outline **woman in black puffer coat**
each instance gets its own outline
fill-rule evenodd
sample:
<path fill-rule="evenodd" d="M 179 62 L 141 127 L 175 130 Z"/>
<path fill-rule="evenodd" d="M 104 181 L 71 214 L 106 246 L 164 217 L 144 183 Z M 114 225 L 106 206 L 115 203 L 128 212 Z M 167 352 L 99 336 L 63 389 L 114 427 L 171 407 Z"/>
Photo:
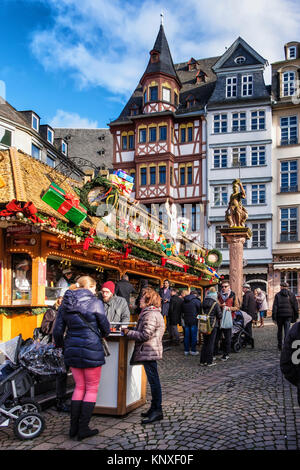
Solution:
<path fill-rule="evenodd" d="M 82 276 L 77 281 L 75 288 L 71 288 L 65 293 L 62 304 L 59 308 L 56 322 L 53 331 L 53 335 L 56 346 L 64 348 L 64 356 L 66 367 L 70 367 L 75 381 L 75 389 L 73 393 L 71 405 L 71 418 L 70 437 L 74 437 L 78 434 L 78 440 L 97 434 L 99 430 L 91 430 L 88 426 L 95 405 L 101 374 L 101 367 L 105 362 L 105 358 L 101 338 L 110 335 L 110 324 L 105 315 L 102 301 L 95 296 L 96 286 L 95 280 L 88 276 Z M 67 328 L 66 338 L 63 336 Z M 79 311 L 85 321 L 79 316 Z"/>

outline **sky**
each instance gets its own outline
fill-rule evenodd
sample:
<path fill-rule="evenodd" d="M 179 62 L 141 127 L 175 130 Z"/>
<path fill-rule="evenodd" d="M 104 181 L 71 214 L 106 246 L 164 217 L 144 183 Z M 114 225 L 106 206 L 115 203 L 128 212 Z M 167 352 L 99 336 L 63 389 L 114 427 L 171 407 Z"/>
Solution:
<path fill-rule="evenodd" d="M 33 110 L 41 117 L 41 124 L 48 124 L 54 127 L 104 128 L 119 115 L 143 74 L 149 59 L 149 53 L 153 46 L 159 30 L 162 12 L 165 31 L 174 63 L 187 61 L 192 57 L 198 59 L 219 56 L 240 36 L 270 63 L 284 59 L 283 46 L 290 41 L 300 41 L 300 0 L 184 0 L 75 0 L 1 0 L 0 18 L 1 26 L 1 47 L 0 94 L 18 110 Z M 270 83 L 270 66 L 266 72 L 266 84 Z"/>

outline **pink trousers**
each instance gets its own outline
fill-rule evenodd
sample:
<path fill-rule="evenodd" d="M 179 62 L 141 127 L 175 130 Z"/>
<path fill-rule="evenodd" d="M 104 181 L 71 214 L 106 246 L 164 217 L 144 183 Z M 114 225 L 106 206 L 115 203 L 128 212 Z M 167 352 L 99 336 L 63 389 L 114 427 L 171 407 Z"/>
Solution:
<path fill-rule="evenodd" d="M 71 367 L 71 371 L 75 382 L 75 388 L 72 396 L 72 400 L 75 400 L 89 402 L 96 402 L 97 394 L 101 376 L 101 366 L 98 367 L 82 369 Z"/>

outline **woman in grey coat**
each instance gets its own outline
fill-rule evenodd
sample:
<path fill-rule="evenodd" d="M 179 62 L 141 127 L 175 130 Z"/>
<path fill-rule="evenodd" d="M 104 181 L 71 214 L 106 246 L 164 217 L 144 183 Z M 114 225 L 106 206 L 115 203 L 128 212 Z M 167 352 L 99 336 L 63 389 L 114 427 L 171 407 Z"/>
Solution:
<path fill-rule="evenodd" d="M 162 406 L 162 397 L 161 386 L 157 368 L 157 360 L 162 359 L 163 348 L 162 339 L 165 328 L 164 318 L 161 314 L 161 299 L 158 293 L 153 288 L 145 288 L 143 295 L 140 301 L 141 312 L 139 318 L 136 330 L 123 329 L 124 334 L 129 338 L 135 340 L 135 346 L 131 362 L 131 364 L 143 364 L 151 390 L 152 397 L 151 406 L 147 412 L 141 414 L 145 418 L 141 424 L 146 424 L 163 419 Z"/>

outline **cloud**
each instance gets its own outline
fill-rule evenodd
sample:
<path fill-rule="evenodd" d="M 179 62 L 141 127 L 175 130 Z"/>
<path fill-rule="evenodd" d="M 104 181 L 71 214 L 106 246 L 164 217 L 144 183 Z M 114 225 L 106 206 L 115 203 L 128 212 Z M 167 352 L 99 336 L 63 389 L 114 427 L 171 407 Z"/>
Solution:
<path fill-rule="evenodd" d="M 58 109 L 54 117 L 50 121 L 50 125 L 54 128 L 98 128 L 98 121 L 92 121 L 86 118 L 80 117 L 78 113 L 73 113 Z"/>
<path fill-rule="evenodd" d="M 283 59 L 283 44 L 299 37 L 300 5 L 296 0 L 254 0 L 250 1 L 232 0 L 217 0 L 212 4 L 204 0 L 172 0 L 172 2 L 160 0 L 116 0 L 112 1 L 102 0 L 43 0 L 52 8 L 53 20 L 49 29 L 33 32 L 31 47 L 34 54 L 47 70 L 55 71 L 62 70 L 70 74 L 80 88 L 101 86 L 111 94 L 128 98 L 136 86 L 146 67 L 159 27 L 161 10 L 165 15 L 165 29 L 174 62 L 182 62 L 192 57 L 201 58 L 222 55 L 238 36 L 242 37 L 261 55 L 270 62 Z"/>

